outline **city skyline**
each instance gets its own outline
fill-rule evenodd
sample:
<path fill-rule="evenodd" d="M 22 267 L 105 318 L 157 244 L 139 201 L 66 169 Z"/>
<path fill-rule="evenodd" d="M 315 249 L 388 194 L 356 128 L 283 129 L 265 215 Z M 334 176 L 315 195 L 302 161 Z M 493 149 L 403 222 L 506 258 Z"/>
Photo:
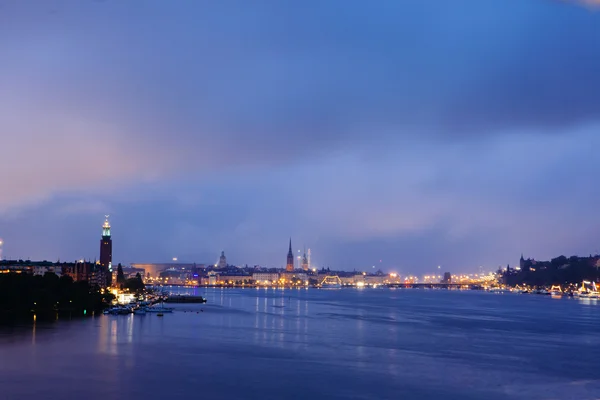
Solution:
<path fill-rule="evenodd" d="M 4 257 L 57 260 L 94 259 L 98 254 L 99 228 L 106 213 L 114 227 L 114 262 L 215 261 L 223 249 L 233 263 L 283 267 L 288 238 L 313 250 L 313 265 L 349 270 L 373 266 L 389 271 L 424 274 L 441 264 L 442 270 L 466 272 L 518 264 L 520 254 L 538 259 L 600 253 L 600 218 L 595 211 L 596 177 L 595 149 L 600 143 L 596 130 L 600 122 L 600 12 L 593 1 L 523 0 L 508 7 L 500 0 L 443 3 L 430 1 L 365 3 L 360 1 L 229 3 L 168 2 L 150 1 L 142 3 L 125 1 L 8 2 L 0 7 L 0 50 L 5 61 L 0 67 L 0 144 L 3 150 L 0 201 L 0 235 Z"/>

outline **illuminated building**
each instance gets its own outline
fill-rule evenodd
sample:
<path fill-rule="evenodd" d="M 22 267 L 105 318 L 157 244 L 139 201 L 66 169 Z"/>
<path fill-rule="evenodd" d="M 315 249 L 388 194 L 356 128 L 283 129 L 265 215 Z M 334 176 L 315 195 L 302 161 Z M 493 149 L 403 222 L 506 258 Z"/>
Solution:
<path fill-rule="evenodd" d="M 253 273 L 252 278 L 257 284 L 262 285 L 266 285 L 264 284 L 270 285 L 275 283 L 276 284 L 279 279 L 279 273 L 275 272 L 257 272 Z"/>
<path fill-rule="evenodd" d="M 223 250 L 219 259 L 218 266 L 219 269 L 226 269 L 227 267 L 227 262 L 226 257 L 224 253 L 224 251 Z"/>
<path fill-rule="evenodd" d="M 62 274 L 69 276 L 76 282 L 83 281 L 87 281 L 93 285 L 97 285 L 103 287 L 93 276 L 93 267 L 92 263 L 85 261 L 80 261 L 75 263 L 64 263 L 62 266 Z M 105 278 L 104 274 L 100 275 Z"/>
<path fill-rule="evenodd" d="M 106 219 L 103 225 L 102 230 L 102 236 L 100 244 L 100 269 L 101 273 L 105 274 L 106 280 L 106 285 L 111 287 L 112 281 L 112 249 L 111 228 L 110 224 L 108 220 L 109 215 L 106 215 Z"/>
<path fill-rule="evenodd" d="M 294 269 L 294 257 L 292 252 L 292 248 L 291 239 L 290 237 L 289 248 L 289 250 L 287 256 L 286 272 L 287 271 L 293 271 Z"/>

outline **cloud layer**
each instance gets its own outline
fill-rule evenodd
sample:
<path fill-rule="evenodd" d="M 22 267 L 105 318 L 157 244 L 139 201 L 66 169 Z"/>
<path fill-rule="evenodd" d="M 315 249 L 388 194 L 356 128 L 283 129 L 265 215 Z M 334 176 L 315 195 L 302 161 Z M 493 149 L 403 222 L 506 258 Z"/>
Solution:
<path fill-rule="evenodd" d="M 317 249 L 324 263 L 354 268 L 383 258 L 389 267 L 416 269 L 446 262 L 454 269 L 509 262 L 522 251 L 551 256 L 558 252 L 595 251 L 585 234 L 572 239 L 560 228 L 569 223 L 593 234 L 593 180 L 598 171 L 592 150 L 600 115 L 600 14 L 566 2 L 542 1 L 465 1 L 449 4 L 426 0 L 417 2 L 382 1 L 367 5 L 363 1 L 301 2 L 266 1 L 251 5 L 243 1 L 203 2 L 123 1 L 7 2 L 0 11 L 0 50 L 5 60 L 0 68 L 0 129 L 3 149 L 0 206 L 5 240 L 20 254 L 32 252 L 39 257 L 55 257 L 58 246 L 66 256 L 95 255 L 95 227 L 84 224 L 102 217 L 99 204 L 120 219 L 128 248 L 121 255 L 126 261 L 164 259 L 181 252 L 198 262 L 226 247 L 240 263 L 278 264 L 281 242 L 291 235 Z M 90 231 L 90 240 L 72 246 L 49 243 L 41 251 L 19 232 L 37 225 L 40 213 L 64 216 L 68 209 L 80 216 L 65 226 L 65 237 L 74 230 Z M 155 239 L 156 229 L 173 239 Z M 477 252 L 468 251 L 477 242 Z"/>

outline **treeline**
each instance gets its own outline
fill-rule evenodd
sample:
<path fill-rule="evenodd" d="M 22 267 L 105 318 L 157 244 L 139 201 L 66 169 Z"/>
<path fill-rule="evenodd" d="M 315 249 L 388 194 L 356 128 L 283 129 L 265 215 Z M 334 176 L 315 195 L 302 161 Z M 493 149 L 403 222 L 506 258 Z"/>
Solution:
<path fill-rule="evenodd" d="M 70 276 L 59 277 L 53 273 L 47 273 L 43 276 L 35 276 L 27 274 L 7 273 L 9 274 L 0 274 L 0 317 L 21 317 L 33 314 L 44 316 L 64 312 L 68 312 L 74 315 L 80 315 L 102 310 L 108 305 L 114 296 L 109 293 L 101 293 L 98 288 L 92 287 L 86 281 L 74 282 Z"/>
<path fill-rule="evenodd" d="M 122 266 L 119 262 L 117 270 L 117 284 L 120 289 L 126 289 L 133 293 L 141 293 L 145 289 L 145 285 L 141 276 L 139 272 L 132 278 L 126 279 L 123 271 Z"/>
<path fill-rule="evenodd" d="M 597 281 L 600 277 L 599 268 L 596 267 L 597 257 L 578 257 L 576 256 L 570 257 L 561 256 L 548 261 L 521 260 L 521 270 L 512 269 L 508 268 L 503 275 L 503 279 L 506 284 L 513 286 L 518 285 L 541 286 L 580 284 L 583 280 L 592 281 Z"/>

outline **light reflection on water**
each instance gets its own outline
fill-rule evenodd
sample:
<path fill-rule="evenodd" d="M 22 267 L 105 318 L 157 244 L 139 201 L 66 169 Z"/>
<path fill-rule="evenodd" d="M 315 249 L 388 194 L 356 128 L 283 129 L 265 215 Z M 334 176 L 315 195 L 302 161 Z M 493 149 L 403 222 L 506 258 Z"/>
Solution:
<path fill-rule="evenodd" d="M 597 303 L 565 298 L 560 300 L 542 296 L 496 295 L 490 293 L 405 290 L 346 290 L 184 289 L 189 293 L 208 297 L 208 304 L 176 304 L 177 311 L 158 319 L 155 315 L 104 316 L 47 324 L 37 322 L 32 325 L 0 330 L 0 384 L 8 399 L 35 396 L 47 399 L 75 398 L 82 395 L 89 399 L 156 399 L 198 396 L 211 399 L 352 398 L 488 399 L 563 398 L 595 399 L 600 391 L 600 343 L 597 332 L 600 325 L 600 307 Z"/>

